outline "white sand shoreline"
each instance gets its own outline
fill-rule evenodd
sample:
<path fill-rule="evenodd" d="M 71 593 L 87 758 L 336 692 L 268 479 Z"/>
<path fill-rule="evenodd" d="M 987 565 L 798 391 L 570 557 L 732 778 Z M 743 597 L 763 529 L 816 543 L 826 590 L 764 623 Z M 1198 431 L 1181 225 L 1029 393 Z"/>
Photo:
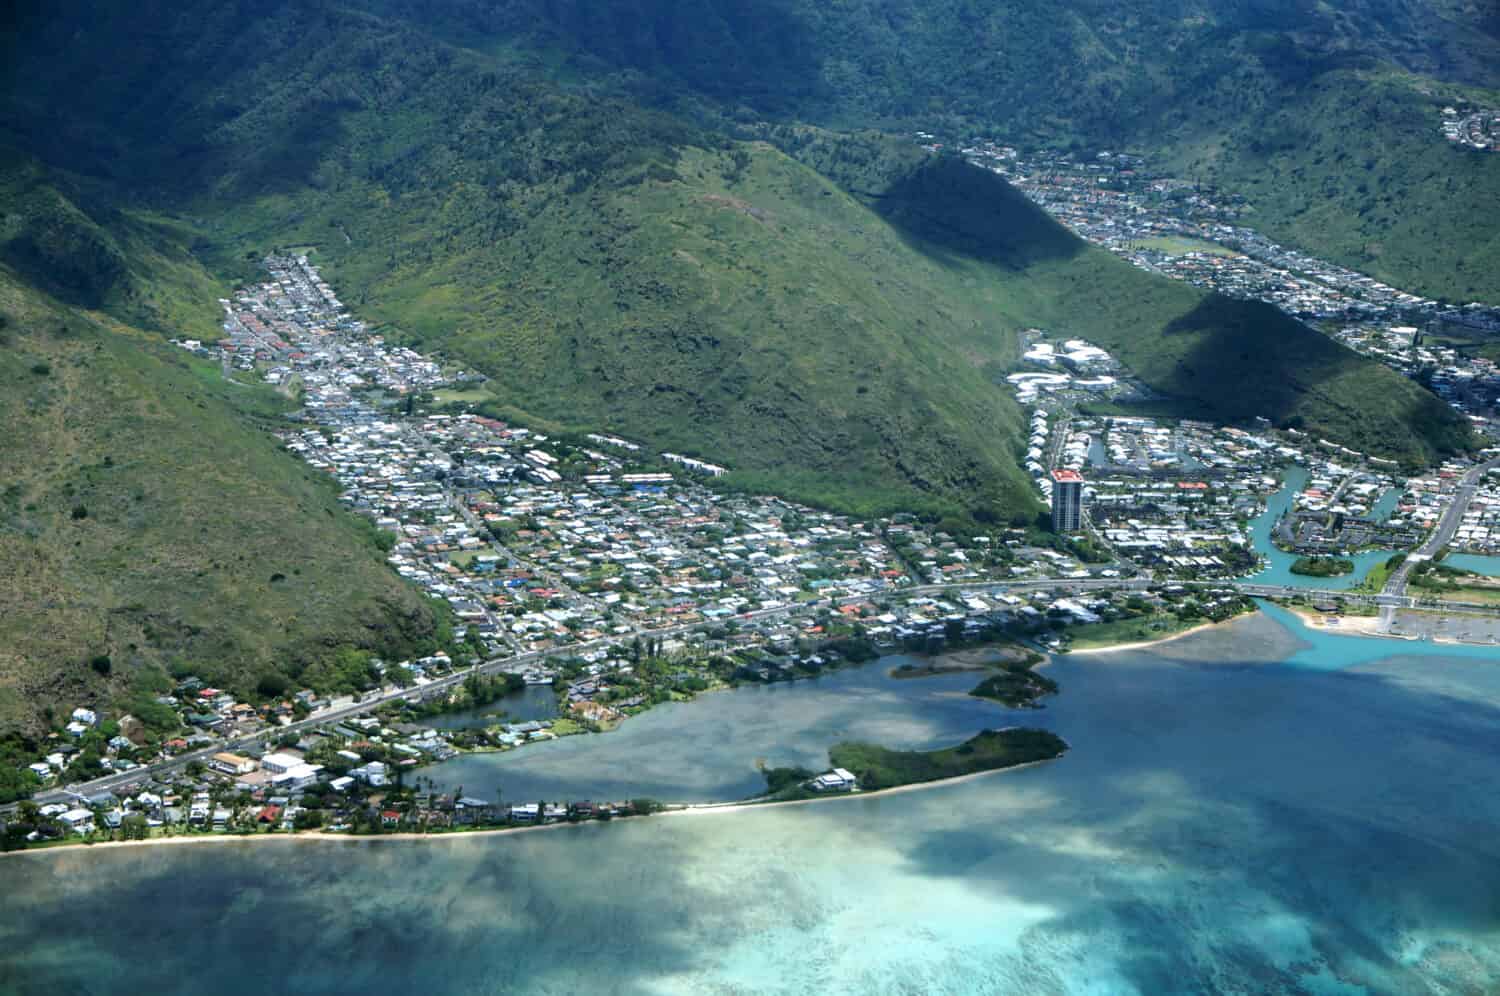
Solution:
<path fill-rule="evenodd" d="M 1331 615 L 1293 606 L 1283 606 L 1299 619 L 1304 626 L 1310 629 L 1337 634 L 1392 638 L 1400 640 L 1410 638 L 1384 632 L 1380 630 L 1380 616 L 1353 616 Z"/>
<path fill-rule="evenodd" d="M 1105 654 L 1154 648 L 1195 634 L 1231 624 L 1238 619 L 1247 617 L 1251 612 L 1220 622 L 1206 622 L 1155 640 L 1116 644 L 1108 646 L 1088 648 L 1080 650 L 1071 650 L 1063 657 Z"/>
<path fill-rule="evenodd" d="M 83 851 L 111 850 L 121 848 L 219 844 L 313 843 L 433 842 L 556 830 L 594 825 L 604 826 L 615 821 L 591 820 L 577 823 L 563 822 L 527 826 L 427 833 L 402 832 L 386 834 L 352 835 L 319 831 L 304 831 L 296 833 L 214 834 L 91 843 L 74 843 L 0 853 L 0 858 L 47 855 Z M 1050 763 L 1056 757 L 942 779 L 871 791 L 862 791 L 816 798 L 774 801 L 737 801 L 677 805 L 649 816 L 616 818 L 626 822 L 663 817 L 743 812 L 751 810 L 836 802 L 884 796 L 943 787 Z"/>

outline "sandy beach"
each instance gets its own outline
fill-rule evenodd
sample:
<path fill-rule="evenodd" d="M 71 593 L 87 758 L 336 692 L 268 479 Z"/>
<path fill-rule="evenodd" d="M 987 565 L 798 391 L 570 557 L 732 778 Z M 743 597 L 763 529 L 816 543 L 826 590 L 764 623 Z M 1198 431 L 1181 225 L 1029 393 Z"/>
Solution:
<path fill-rule="evenodd" d="M 1380 616 L 1349 616 L 1329 615 L 1293 606 L 1285 606 L 1288 610 L 1295 613 L 1307 628 L 1328 632 L 1365 636 L 1392 636 L 1380 629 Z"/>
<path fill-rule="evenodd" d="M 1234 619 L 1221 622 L 1206 622 L 1156 640 L 1125 643 L 1108 646 L 1069 651 L 1068 656 L 1097 655 L 1154 648 L 1204 631 L 1231 624 Z"/>
<path fill-rule="evenodd" d="M 372 843 L 406 841 L 433 842 L 491 836 L 552 831 L 583 826 L 605 826 L 614 821 L 592 820 L 578 823 L 564 822 L 527 826 L 427 833 L 400 832 L 387 834 L 353 835 L 320 831 L 305 831 L 297 833 L 215 834 L 92 843 L 75 843 L 5 852 L 0 852 L 0 858 L 44 855 L 91 850 L 144 847 L 239 844 L 303 843 Z M 647 816 L 616 818 L 627 821 L 694 815 L 733 813 L 757 809 L 831 803 L 938 788 L 1046 764 L 1058 759 L 1051 758 L 948 778 L 872 791 L 859 791 L 817 798 L 777 801 L 740 801 L 676 805 Z"/>

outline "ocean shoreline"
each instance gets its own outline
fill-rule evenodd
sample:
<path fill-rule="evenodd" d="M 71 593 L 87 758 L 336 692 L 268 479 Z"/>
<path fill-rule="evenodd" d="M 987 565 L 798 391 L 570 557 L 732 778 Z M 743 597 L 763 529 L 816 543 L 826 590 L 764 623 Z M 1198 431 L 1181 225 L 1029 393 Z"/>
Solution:
<path fill-rule="evenodd" d="M 1154 640 L 1125 643 L 1067 651 L 1059 656 L 1065 657 L 1106 654 L 1155 648 L 1192 635 L 1232 624 L 1238 619 L 1247 617 L 1255 613 L 1246 613 L 1218 622 L 1205 622 L 1181 631 Z"/>
<path fill-rule="evenodd" d="M 1286 605 L 1282 607 L 1294 614 L 1305 627 L 1322 632 L 1365 637 L 1380 637 L 1397 640 L 1409 640 L 1414 638 L 1401 636 L 1379 630 L 1380 616 L 1344 616 L 1336 614 L 1331 615 L 1298 606 Z M 1329 618 L 1338 619 L 1337 623 L 1328 623 Z"/>
<path fill-rule="evenodd" d="M 883 796 L 938 788 L 1016 771 L 1057 761 L 1062 755 L 999 768 L 876 790 L 851 792 L 812 798 L 789 800 L 748 800 L 687 804 L 670 804 L 668 808 L 643 816 L 619 817 L 609 820 L 566 821 L 534 825 L 425 833 L 408 832 L 354 835 L 314 830 L 288 833 L 215 834 L 90 843 L 81 842 L 0 852 L 0 860 L 4 858 L 127 848 L 238 843 L 263 844 L 272 842 L 353 843 L 436 841 L 548 831 L 621 821 L 631 822 L 662 817 L 730 813 L 761 809 L 827 803 Z"/>

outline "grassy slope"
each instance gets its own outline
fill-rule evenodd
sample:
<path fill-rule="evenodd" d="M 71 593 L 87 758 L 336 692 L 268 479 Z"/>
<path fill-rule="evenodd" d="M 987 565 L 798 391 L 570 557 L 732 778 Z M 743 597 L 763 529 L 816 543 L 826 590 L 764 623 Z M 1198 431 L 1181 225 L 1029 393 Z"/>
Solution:
<path fill-rule="evenodd" d="M 0 259 L 23 279 L 66 303 L 85 308 L 106 310 L 144 328 L 211 336 L 220 316 L 217 300 L 224 290 L 187 251 L 193 237 L 190 227 L 173 219 L 122 206 L 106 187 L 48 169 L 36 161 L 0 147 L 0 246 Z"/>
<path fill-rule="evenodd" d="M 1105 343 L 1185 413 L 1233 419 L 1262 414 L 1303 424 L 1363 448 L 1421 461 L 1457 441 L 1452 421 L 1428 396 L 1269 310 L 1212 300 L 1088 250 L 997 179 L 951 163 L 921 166 L 908 150 L 878 152 L 880 170 L 843 168 L 841 142 L 820 158 L 792 151 L 860 198 L 852 198 L 768 146 L 727 143 L 669 116 L 536 83 L 480 53 L 459 51 L 368 16 L 283 5 L 251 22 L 217 6 L 203 23 L 159 2 L 152 13 L 93 11 L 112 52 L 116 32 L 139 42 L 109 66 L 111 86 L 77 94 L 77 115 L 57 136 L 47 133 L 31 90 L 11 106 L 12 130 L 42 148 L 77 151 L 82 166 L 210 219 L 206 234 L 224 273 L 273 244 L 315 243 L 352 300 L 432 346 L 453 352 L 495 376 L 509 405 L 554 423 L 609 427 L 725 461 L 756 483 L 865 511 L 918 503 L 1027 519 L 1035 505 L 1015 467 L 1020 415 L 995 381 L 1013 359 L 1013 330 L 1036 323 Z M 67 88 L 65 67 L 37 64 L 35 85 Z M 86 58 L 100 33 L 71 40 Z"/>
<path fill-rule="evenodd" d="M 1457 301 L 1500 301 L 1500 237 L 1493 220 L 1500 216 L 1500 155 L 1459 148 L 1441 137 L 1438 112 L 1451 101 L 1451 88 L 1438 88 L 1401 74 L 1333 73 L 1299 88 L 1297 98 L 1274 110 L 1250 132 L 1238 133 L 1229 144 L 1182 157 L 1186 169 L 1245 194 L 1256 207 L 1250 222 L 1289 244 L 1316 246 L 1331 257 L 1397 286 Z"/>
<path fill-rule="evenodd" d="M 1025 281 L 1010 280 L 1014 295 L 999 308 L 1016 325 L 1040 324 L 1056 332 L 1083 336 L 1108 348 L 1151 388 L 1170 400 L 1160 411 L 1233 423 L 1259 416 L 1339 439 L 1356 448 L 1420 464 L 1465 443 L 1468 434 L 1457 418 L 1430 394 L 1378 364 L 1368 361 L 1268 306 L 1209 295 L 1187 285 L 1150 276 L 1102 251 L 1086 247 L 995 176 L 948 159 L 913 167 L 885 146 L 866 146 L 862 156 L 845 143 L 835 146 L 778 131 L 777 137 L 804 158 L 861 191 L 880 214 L 932 257 L 984 261 L 1001 274 L 1025 273 Z"/>
<path fill-rule="evenodd" d="M 1020 410 L 990 375 L 1014 356 L 1013 322 L 1000 319 L 1012 290 L 980 263 L 938 261 L 914 250 L 870 211 L 823 178 L 767 146 L 735 152 L 689 147 L 673 167 L 631 184 L 596 188 L 579 197 L 554 197 L 506 238 L 462 247 L 440 256 L 392 264 L 388 245 L 421 242 L 462 190 L 447 188 L 412 195 L 380 212 L 355 213 L 347 206 L 381 194 L 357 189 L 333 204 L 298 203 L 307 237 L 325 236 L 324 215 L 340 216 L 354 242 L 323 238 L 320 254 L 337 280 L 362 289 L 362 307 L 494 376 L 501 399 L 514 409 L 569 427 L 605 427 L 726 462 L 746 480 L 859 509 L 963 502 L 1029 518 L 1035 503 L 1016 465 Z"/>
<path fill-rule="evenodd" d="M 209 681 L 247 694 L 266 672 L 292 673 L 340 644 L 399 650 L 433 631 L 432 611 L 386 567 L 374 545 L 338 505 L 331 483 L 282 450 L 264 429 L 282 410 L 274 395 L 221 381 L 217 369 L 97 312 L 81 312 L 23 286 L 12 269 L 0 267 L 0 421 L 8 437 L 0 456 L 0 730 L 38 723 L 44 706 L 128 701 L 132 694 L 155 684 L 163 667 L 186 666 Z M 112 658 L 108 679 L 88 665 L 99 654 Z"/>
<path fill-rule="evenodd" d="M 1108 346 L 1182 415 L 1240 422 L 1261 415 L 1419 465 L 1464 442 L 1462 426 L 1431 394 L 1271 309 L 1215 297 L 1147 274 L 1081 244 L 998 179 L 955 162 L 905 162 L 883 193 L 855 197 L 768 147 L 730 151 L 691 149 L 659 177 L 550 202 L 508 238 L 410 264 L 391 265 L 387 245 L 420 240 L 460 191 L 435 190 L 375 214 L 349 211 L 348 202 L 380 198 L 363 190 L 333 204 L 299 204 L 306 238 L 326 231 L 325 215 L 341 217 L 353 241 L 322 240 L 335 274 L 364 289 L 366 308 L 492 374 L 512 407 L 563 425 L 614 429 L 723 461 L 757 483 L 865 512 L 955 498 L 1004 517 L 1029 515 L 1032 503 L 1014 470 L 1018 412 L 998 380 L 1014 360 L 1014 331 L 1036 324 Z"/>
<path fill-rule="evenodd" d="M 527 30 L 575 72 L 611 71 L 645 99 L 681 103 L 688 93 L 723 115 L 743 119 L 746 106 L 775 119 L 799 118 L 839 127 L 924 127 L 957 135 L 983 130 L 1016 141 L 1167 152 L 1184 166 L 1252 199 L 1268 232 L 1408 288 L 1454 298 L 1500 301 L 1500 269 L 1491 219 L 1500 195 L 1500 157 L 1450 149 L 1437 132 L 1436 110 L 1458 84 L 1481 105 L 1500 106 L 1500 20 L 1484 6 L 1441 0 L 1338 0 L 1316 4 L 1187 0 L 1145 5 L 1106 0 L 1022 1 L 977 6 L 964 0 L 850 0 L 835 5 L 794 0 L 766 4 L 758 18 L 746 19 L 732 0 L 627 0 L 603 16 L 574 2 L 507 4 L 507 16 L 478 17 L 456 0 L 436 0 L 422 12 L 472 36 Z M 365 0 L 395 13 L 389 0 Z"/>
<path fill-rule="evenodd" d="M 1070 626 L 1067 631 L 1070 638 L 1069 650 L 1086 650 L 1113 647 L 1123 644 L 1162 640 L 1206 623 L 1203 618 L 1183 619 L 1169 612 L 1111 621 Z"/>

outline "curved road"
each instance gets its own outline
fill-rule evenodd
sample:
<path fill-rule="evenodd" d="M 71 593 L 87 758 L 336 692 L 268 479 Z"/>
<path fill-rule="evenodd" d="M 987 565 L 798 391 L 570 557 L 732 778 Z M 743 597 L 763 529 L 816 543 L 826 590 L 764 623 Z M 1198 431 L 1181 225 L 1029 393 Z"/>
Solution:
<path fill-rule="evenodd" d="M 373 711 L 383 705 L 404 698 L 424 697 L 456 686 L 474 674 L 514 671 L 550 658 L 571 656 L 620 644 L 618 637 L 491 659 L 420 686 L 385 689 L 360 701 L 333 706 L 285 726 L 268 728 L 146 766 L 112 774 L 84 783 L 37 792 L 32 801 L 41 804 L 67 802 L 183 769 L 192 762 L 205 762 L 216 753 L 251 748 L 284 735 L 309 730 Z M 737 621 L 754 621 L 807 613 L 834 605 L 855 604 L 886 593 L 903 596 L 948 594 L 964 590 L 1011 592 L 1065 588 L 1072 591 L 1142 589 L 1166 583 L 1192 588 L 1232 588 L 1247 596 L 1273 598 L 1324 596 L 1371 602 L 1387 608 L 1412 606 L 1414 599 L 1388 589 L 1379 595 L 1223 581 L 1158 582 L 1148 578 L 1084 579 L 1045 578 L 1011 582 L 991 581 L 915 586 L 873 595 L 853 595 L 826 602 L 801 603 L 759 610 L 735 617 Z M 646 639 L 677 636 L 723 624 L 714 620 L 641 631 L 637 635 Z M 1469 499 L 1479 475 L 1473 472 L 1464 478 Z M 1443 534 L 1451 539 L 1452 530 L 1440 528 L 1434 539 Z M 1500 464 L 1498 458 L 1476 471 Z M 1463 515 L 1460 510 L 1454 519 L 1454 528 Z M 0 808 L 0 812 L 15 808 L 13 804 Z"/>

